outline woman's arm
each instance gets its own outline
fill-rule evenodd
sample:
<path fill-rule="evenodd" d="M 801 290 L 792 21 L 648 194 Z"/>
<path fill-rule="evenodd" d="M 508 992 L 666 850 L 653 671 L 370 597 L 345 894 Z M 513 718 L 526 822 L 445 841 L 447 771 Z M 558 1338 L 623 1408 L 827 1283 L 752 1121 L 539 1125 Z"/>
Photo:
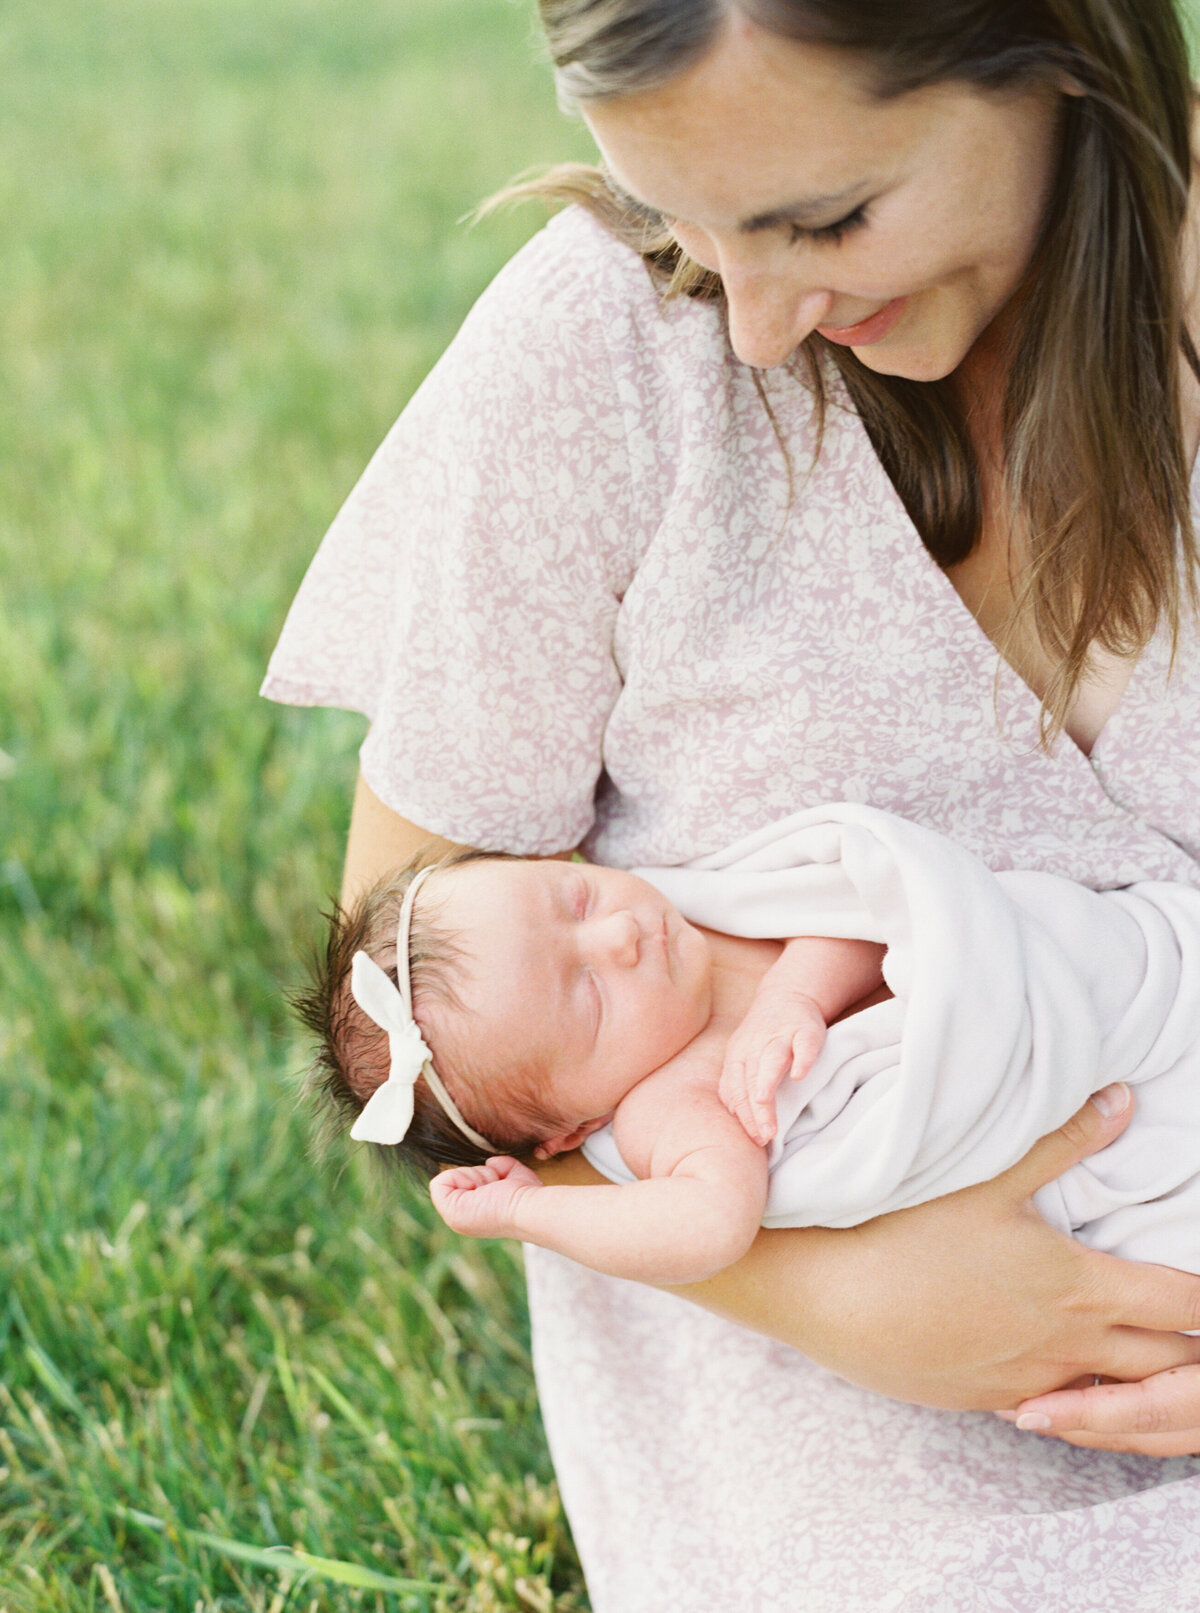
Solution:
<path fill-rule="evenodd" d="M 342 880 L 341 899 L 344 906 L 385 875 L 401 867 L 422 850 L 434 858 L 458 848 L 455 843 L 427 831 L 401 817 L 381 802 L 359 774 L 354 795 Z"/>
<path fill-rule="evenodd" d="M 1048 1227 L 1030 1202 L 1037 1189 L 1121 1134 L 1131 1111 L 1104 1116 L 1090 1104 L 1000 1178 L 848 1230 L 792 1229 L 760 1232 L 747 1256 L 704 1284 L 679 1291 L 695 1302 L 790 1344 L 845 1378 L 896 1398 L 949 1407 L 1004 1407 L 1085 1376 L 1153 1381 L 1121 1394 L 1138 1396 L 1134 1409 L 1104 1386 L 1071 1396 L 1070 1410 L 1086 1405 L 1092 1418 L 1109 1406 L 1112 1425 L 1091 1438 L 1126 1449 L 1162 1454 L 1164 1438 L 1184 1441 L 1175 1450 L 1200 1451 L 1200 1366 L 1200 1340 L 1179 1337 L 1175 1330 L 1200 1329 L 1200 1278 L 1165 1268 L 1139 1265 L 1096 1253 Z M 391 812 L 360 780 L 351 825 L 344 890 L 348 896 L 425 847 L 436 850 L 449 845 Z M 539 1167 L 546 1182 L 598 1182 L 602 1179 L 577 1155 Z"/>
<path fill-rule="evenodd" d="M 685 1298 L 795 1347 L 841 1376 L 895 1398 L 963 1410 L 1011 1406 L 1024 1396 L 1086 1376 L 1138 1379 L 1162 1373 L 1148 1389 L 1167 1404 L 1178 1399 L 1184 1376 L 1200 1391 L 1200 1366 L 1170 1378 L 1167 1371 L 1200 1360 L 1200 1342 L 1169 1330 L 1200 1326 L 1200 1278 L 1097 1254 L 1046 1225 L 1031 1204 L 1034 1191 L 1119 1135 L 1132 1110 L 1105 1117 L 1091 1103 L 1000 1178 L 854 1228 L 762 1230 L 745 1258 L 702 1284 L 678 1290 Z M 538 1168 L 546 1181 L 594 1181 L 599 1178 L 578 1155 Z M 1152 1449 L 1139 1440 L 1121 1448 Z"/>

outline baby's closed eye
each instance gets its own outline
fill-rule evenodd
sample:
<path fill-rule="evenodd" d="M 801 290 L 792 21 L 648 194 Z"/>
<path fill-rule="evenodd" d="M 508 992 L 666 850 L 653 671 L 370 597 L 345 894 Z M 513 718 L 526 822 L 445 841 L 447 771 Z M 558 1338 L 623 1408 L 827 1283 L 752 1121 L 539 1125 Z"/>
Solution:
<path fill-rule="evenodd" d="M 591 899 L 591 888 L 582 874 L 574 873 L 568 885 L 568 903 L 571 916 L 579 921 L 588 915 Z"/>

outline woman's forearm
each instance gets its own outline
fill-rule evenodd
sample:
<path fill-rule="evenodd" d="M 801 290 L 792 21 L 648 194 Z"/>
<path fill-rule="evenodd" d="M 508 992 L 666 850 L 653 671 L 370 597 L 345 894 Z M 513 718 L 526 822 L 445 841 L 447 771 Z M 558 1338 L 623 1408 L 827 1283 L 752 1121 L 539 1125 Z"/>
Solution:
<path fill-rule="evenodd" d="M 458 848 L 455 844 L 401 817 L 377 798 L 360 774 L 356 784 L 344 864 L 341 900 L 346 904 L 378 880 L 401 867 L 420 852 L 432 858 Z"/>
<path fill-rule="evenodd" d="M 1030 1204 L 1036 1190 L 1120 1135 L 1131 1110 L 1102 1112 L 1090 1104 L 999 1178 L 847 1230 L 812 1229 L 762 1230 L 744 1258 L 702 1283 L 672 1290 L 692 1301 L 788 1344 L 845 1378 L 893 1398 L 958 1409 L 997 1409 L 1092 1374 L 1130 1381 L 1200 1359 L 1200 1342 L 1166 1329 L 1194 1326 L 1200 1307 L 1200 1278 L 1101 1256 L 1047 1226 Z M 594 1181 L 598 1178 L 583 1161 L 572 1155 L 543 1168 L 546 1181 Z"/>
<path fill-rule="evenodd" d="M 760 1230 L 748 1252 L 703 1281 L 685 1285 L 663 1284 L 689 1300 L 815 1356 L 816 1337 L 808 1337 L 817 1308 L 812 1290 L 820 1283 L 822 1263 L 827 1256 L 837 1257 L 848 1234 L 820 1228 Z M 549 1185 L 610 1185 L 579 1152 L 536 1164 L 537 1173 Z"/>

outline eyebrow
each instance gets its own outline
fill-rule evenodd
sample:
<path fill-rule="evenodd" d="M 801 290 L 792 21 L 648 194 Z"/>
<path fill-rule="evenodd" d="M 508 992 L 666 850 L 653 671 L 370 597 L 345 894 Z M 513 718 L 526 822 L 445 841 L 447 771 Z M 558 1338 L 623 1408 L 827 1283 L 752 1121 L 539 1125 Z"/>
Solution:
<path fill-rule="evenodd" d="M 819 220 L 832 209 L 849 203 L 853 199 L 866 195 L 872 187 L 868 184 L 862 183 L 843 191 L 792 202 L 781 207 L 757 214 L 740 222 L 737 229 L 744 234 L 751 234 L 777 227 L 784 223 L 805 223 Z"/>
<path fill-rule="evenodd" d="M 830 210 L 868 196 L 874 187 L 874 181 L 866 180 L 838 192 L 802 199 L 751 216 L 739 222 L 737 228 L 740 233 L 752 234 L 771 229 L 786 223 L 823 223 Z M 649 222 L 666 223 L 668 216 L 635 197 L 616 181 L 610 169 L 604 164 L 605 177 L 617 200 L 631 212 Z"/>

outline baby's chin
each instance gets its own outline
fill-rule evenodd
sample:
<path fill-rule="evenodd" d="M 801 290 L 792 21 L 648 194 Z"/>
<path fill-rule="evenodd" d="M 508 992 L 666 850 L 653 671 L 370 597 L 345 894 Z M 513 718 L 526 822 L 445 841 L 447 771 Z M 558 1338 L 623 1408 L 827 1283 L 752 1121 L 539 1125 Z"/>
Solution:
<path fill-rule="evenodd" d="M 697 977 L 707 977 L 711 975 L 711 951 L 706 934 L 681 916 L 675 915 L 678 925 L 672 936 L 672 945 L 681 965 L 689 971 L 694 971 Z"/>

